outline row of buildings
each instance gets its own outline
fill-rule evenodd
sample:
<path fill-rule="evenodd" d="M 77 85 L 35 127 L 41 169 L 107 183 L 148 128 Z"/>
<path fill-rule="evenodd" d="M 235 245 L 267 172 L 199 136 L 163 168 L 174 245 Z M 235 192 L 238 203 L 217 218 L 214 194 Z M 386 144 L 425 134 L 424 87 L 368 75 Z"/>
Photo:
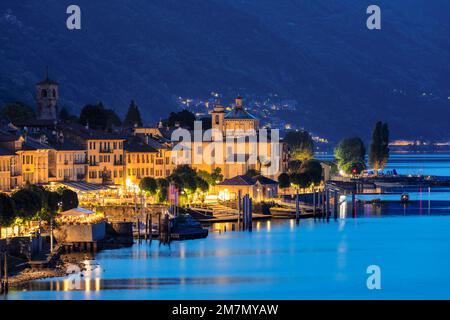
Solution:
<path fill-rule="evenodd" d="M 9 123 L 0 130 L 0 191 L 10 191 L 26 183 L 41 184 L 68 181 L 107 185 L 137 185 L 143 177 L 167 178 L 178 165 L 172 161 L 173 151 L 178 142 L 171 139 L 173 133 L 177 130 L 184 130 L 180 127 L 168 128 L 159 123 L 156 127 L 137 127 L 127 131 L 106 132 L 94 130 L 76 123 L 58 121 L 58 83 L 47 78 L 37 84 L 37 119 L 21 123 Z M 191 165 L 197 169 L 211 172 L 219 166 L 226 180 L 244 174 L 250 169 L 260 170 L 264 174 L 264 163 L 251 163 L 247 160 L 257 152 L 247 141 L 235 139 L 232 145 L 225 145 L 222 154 L 223 160 L 215 163 L 196 162 L 192 159 Z M 224 107 L 216 106 L 211 114 L 212 128 L 224 131 L 237 130 L 259 130 L 259 121 L 244 109 L 242 99 L 238 97 L 232 111 L 226 113 Z M 279 171 L 267 175 L 274 179 L 287 168 L 288 154 L 285 146 L 280 143 Z M 212 143 L 211 139 L 203 139 L 190 146 L 191 157 L 201 152 Z M 257 149 L 265 148 L 269 157 L 273 144 L 270 140 L 262 142 L 258 141 Z M 242 156 L 237 158 L 238 152 Z M 235 161 L 228 161 L 231 157 Z"/>

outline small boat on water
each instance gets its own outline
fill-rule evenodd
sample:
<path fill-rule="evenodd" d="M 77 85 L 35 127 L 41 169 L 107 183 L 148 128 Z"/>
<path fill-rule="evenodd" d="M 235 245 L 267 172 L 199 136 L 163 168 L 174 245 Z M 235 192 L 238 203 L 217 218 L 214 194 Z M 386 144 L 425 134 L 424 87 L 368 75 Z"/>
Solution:
<path fill-rule="evenodd" d="M 405 193 L 404 192 L 401 196 L 400 201 L 401 203 L 405 203 L 409 202 L 409 194 Z"/>
<path fill-rule="evenodd" d="M 272 218 L 281 218 L 281 219 L 285 218 L 289 219 L 294 218 L 296 217 L 296 213 L 295 209 L 289 208 L 276 207 L 272 207 L 271 209 L 270 207 L 270 211 Z M 311 211 L 312 212 L 306 211 L 302 211 L 301 209 L 300 213 L 299 218 L 313 218 L 315 214 Z"/>

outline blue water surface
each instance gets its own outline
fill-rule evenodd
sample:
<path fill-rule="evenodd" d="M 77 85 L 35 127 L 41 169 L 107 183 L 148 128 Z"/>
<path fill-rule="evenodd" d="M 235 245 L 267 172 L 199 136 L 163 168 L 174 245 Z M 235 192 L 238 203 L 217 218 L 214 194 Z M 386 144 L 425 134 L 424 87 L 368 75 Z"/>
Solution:
<path fill-rule="evenodd" d="M 231 226 L 227 225 L 228 232 L 224 232 L 225 225 L 214 225 L 207 239 L 171 243 L 171 247 L 159 246 L 157 241 L 136 244 L 129 248 L 99 252 L 92 262 L 92 271 L 83 271 L 83 277 L 47 279 L 32 282 L 22 291 L 11 292 L 8 299 L 242 299 L 450 299 L 450 193 L 448 188 L 434 188 L 429 190 L 417 190 L 410 193 L 412 203 L 401 205 L 398 201 L 379 204 L 356 202 L 357 214 L 354 219 L 350 201 L 343 201 L 336 220 L 301 220 L 298 226 L 294 220 L 278 220 L 255 222 L 253 232 L 230 232 Z M 409 173 L 414 170 L 421 170 L 427 174 L 450 175 L 450 155 L 413 155 L 408 157 L 403 155 L 391 159 L 389 167 Z M 379 266 L 381 271 L 381 290 L 369 290 L 367 268 L 372 265 Z M 393 198 L 383 200 L 396 200 L 399 194 L 382 196 Z M 358 200 L 371 200 L 364 195 Z"/>

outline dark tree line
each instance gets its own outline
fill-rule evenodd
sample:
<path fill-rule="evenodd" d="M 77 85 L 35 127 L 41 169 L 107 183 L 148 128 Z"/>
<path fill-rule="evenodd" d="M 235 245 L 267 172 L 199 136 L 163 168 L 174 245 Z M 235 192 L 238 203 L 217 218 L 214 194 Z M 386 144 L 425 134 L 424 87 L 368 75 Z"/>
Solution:
<path fill-rule="evenodd" d="M 318 185 L 322 180 L 322 166 L 319 161 L 315 160 L 307 160 L 298 165 L 292 166 L 291 167 L 288 173 L 282 173 L 278 178 L 280 188 L 287 188 L 291 186 L 300 189 L 304 189 L 309 187 L 312 185 Z"/>
<path fill-rule="evenodd" d="M 31 221 L 49 221 L 55 217 L 60 210 L 64 211 L 78 207 L 78 198 L 75 192 L 65 188 L 54 191 L 49 190 L 41 186 L 27 184 L 21 189 L 10 195 L 4 193 L 0 193 L 0 227 L 8 227 L 14 224 L 20 224 L 27 223 Z"/>
<path fill-rule="evenodd" d="M 139 187 L 141 190 L 149 195 L 155 196 L 157 201 L 160 203 L 166 202 L 167 200 L 169 184 L 173 184 L 182 193 L 180 196 L 185 198 L 189 201 L 190 196 L 198 192 L 204 192 L 208 191 L 210 185 L 214 185 L 218 182 L 222 181 L 223 179 L 220 168 L 216 168 L 211 174 L 205 171 L 194 169 L 187 165 L 183 165 L 177 167 L 171 175 L 166 179 L 156 179 L 149 177 L 143 178 L 140 182 Z"/>
<path fill-rule="evenodd" d="M 357 137 L 352 138 L 348 138 L 341 140 L 334 150 L 334 155 L 338 165 L 339 169 L 348 174 L 360 174 L 366 167 L 366 160 L 365 162 L 366 149 L 362 140 Z M 373 130 L 371 143 L 369 148 L 368 163 L 374 170 L 382 170 L 386 166 L 389 156 L 389 129 L 387 123 L 377 122 Z"/>
<path fill-rule="evenodd" d="M 372 141 L 370 145 L 369 152 L 369 157 L 368 161 L 370 166 L 375 170 L 383 169 L 387 163 L 389 156 L 389 131 L 387 123 L 383 123 L 380 121 L 377 122 L 372 135 Z"/>

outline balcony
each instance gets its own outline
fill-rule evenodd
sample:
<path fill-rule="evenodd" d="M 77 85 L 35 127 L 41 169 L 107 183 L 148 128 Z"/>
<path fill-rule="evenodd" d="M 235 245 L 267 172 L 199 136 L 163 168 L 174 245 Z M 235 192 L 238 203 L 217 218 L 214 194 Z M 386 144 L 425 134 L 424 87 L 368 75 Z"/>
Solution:
<path fill-rule="evenodd" d="M 105 148 L 100 148 L 99 151 L 99 153 L 113 153 L 113 149 L 108 148 L 104 149 Z"/>

